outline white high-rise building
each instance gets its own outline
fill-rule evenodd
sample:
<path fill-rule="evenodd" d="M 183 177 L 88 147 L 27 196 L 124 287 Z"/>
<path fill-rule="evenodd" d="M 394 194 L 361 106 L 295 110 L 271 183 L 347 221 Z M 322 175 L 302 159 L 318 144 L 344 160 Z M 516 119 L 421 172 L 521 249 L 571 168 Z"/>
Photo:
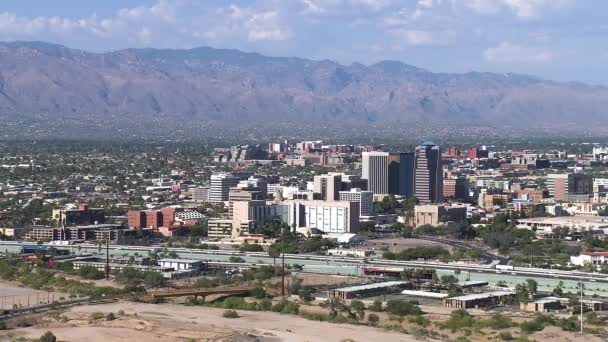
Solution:
<path fill-rule="evenodd" d="M 368 183 L 368 190 L 378 194 L 388 194 L 389 192 L 388 164 L 389 154 L 388 152 L 362 152 L 362 179 L 366 179 Z"/>
<path fill-rule="evenodd" d="M 415 163 L 415 197 L 422 203 L 439 203 L 443 201 L 443 171 L 442 166 L 441 151 L 440 147 L 431 142 L 427 141 L 416 148 Z"/>
<path fill-rule="evenodd" d="M 354 188 L 349 191 L 339 191 L 339 200 L 342 201 L 354 202 L 358 202 L 360 207 L 360 217 L 366 217 L 373 216 L 373 197 L 374 193 L 371 191 L 364 191 L 358 188 Z"/>
<path fill-rule="evenodd" d="M 222 173 L 218 174 L 213 174 L 211 177 L 209 193 L 209 202 L 221 202 L 229 200 L 229 196 L 230 188 L 236 187 L 239 182 L 239 179 L 231 174 L 227 173 Z"/>

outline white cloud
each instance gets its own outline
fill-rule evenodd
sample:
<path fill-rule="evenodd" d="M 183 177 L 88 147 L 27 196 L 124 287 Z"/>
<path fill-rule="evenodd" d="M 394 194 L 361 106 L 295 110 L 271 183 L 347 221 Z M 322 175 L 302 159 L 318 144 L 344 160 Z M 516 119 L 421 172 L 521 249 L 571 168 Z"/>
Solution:
<path fill-rule="evenodd" d="M 241 7 L 234 5 L 223 7 L 212 7 L 202 2 L 183 0 L 159 0 L 154 5 L 120 9 L 112 16 L 101 18 L 94 16 L 79 18 L 55 17 L 27 17 L 8 12 L 0 13 L 0 40 L 50 40 L 70 45 L 70 41 L 95 41 L 97 46 L 107 45 L 113 48 L 129 46 L 181 47 L 210 44 L 220 41 L 246 41 L 250 42 L 287 40 L 294 36 L 289 26 L 284 13 L 257 5 L 250 7 Z"/>
<path fill-rule="evenodd" d="M 480 14 L 499 14 L 505 10 L 509 10 L 517 17 L 524 20 L 539 19 L 547 11 L 561 10 L 567 7 L 573 3 L 573 0 L 464 0 L 464 6 Z"/>
<path fill-rule="evenodd" d="M 432 45 L 434 41 L 432 33 L 427 31 L 417 30 L 409 30 L 405 32 L 405 37 L 407 42 L 411 45 Z"/>
<path fill-rule="evenodd" d="M 493 63 L 502 63 L 506 64 L 515 63 L 537 63 L 550 61 L 555 57 L 553 53 L 545 49 L 540 49 L 517 45 L 506 42 L 502 42 L 496 47 L 484 49 L 483 56 L 486 61 Z"/>
<path fill-rule="evenodd" d="M 499 12 L 501 8 L 501 1 L 489 0 L 464 0 L 464 6 L 480 14 L 495 14 Z"/>

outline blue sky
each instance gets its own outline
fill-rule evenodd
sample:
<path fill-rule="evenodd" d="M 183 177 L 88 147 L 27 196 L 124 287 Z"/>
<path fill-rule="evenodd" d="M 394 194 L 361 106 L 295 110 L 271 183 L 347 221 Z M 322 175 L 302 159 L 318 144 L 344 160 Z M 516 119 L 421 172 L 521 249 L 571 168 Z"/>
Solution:
<path fill-rule="evenodd" d="M 0 5 L 0 40 L 41 40 L 94 51 L 104 51 L 130 47 L 187 48 L 204 45 L 220 48 L 233 48 L 278 56 L 291 56 L 335 60 L 342 63 L 360 62 L 368 64 L 387 59 L 398 60 L 434 71 L 453 72 L 483 71 L 524 73 L 562 81 L 574 81 L 608 85 L 608 1 L 604 0 L 248 0 L 48 0 L 1 0 Z"/>

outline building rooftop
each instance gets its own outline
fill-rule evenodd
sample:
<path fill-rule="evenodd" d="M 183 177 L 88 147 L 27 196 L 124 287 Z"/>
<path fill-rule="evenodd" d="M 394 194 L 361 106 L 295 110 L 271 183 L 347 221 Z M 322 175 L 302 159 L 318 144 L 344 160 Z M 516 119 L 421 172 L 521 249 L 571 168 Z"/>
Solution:
<path fill-rule="evenodd" d="M 484 286 L 488 285 L 488 282 L 486 281 L 476 281 L 472 280 L 474 281 L 467 281 L 459 282 L 457 285 L 461 287 L 471 287 L 480 286 Z"/>
<path fill-rule="evenodd" d="M 601 256 L 608 257 L 608 252 L 584 252 L 580 254 L 582 255 L 593 256 Z"/>
<path fill-rule="evenodd" d="M 430 298 L 443 299 L 448 297 L 448 293 L 442 293 L 425 291 L 411 290 L 404 290 L 400 293 L 403 295 L 413 296 L 418 297 Z"/>
<path fill-rule="evenodd" d="M 472 294 L 454 297 L 449 298 L 449 299 L 462 301 L 466 301 L 482 299 L 512 295 L 516 293 L 509 291 L 492 291 L 494 292 L 489 292 L 476 294 Z"/>
<path fill-rule="evenodd" d="M 203 262 L 201 261 L 203 260 L 185 259 L 181 259 L 163 258 L 165 259 L 160 259 L 159 262 L 163 262 L 180 263 L 186 263 L 190 264 Z"/>
<path fill-rule="evenodd" d="M 534 223 L 532 222 L 547 223 L 561 223 L 565 222 L 578 223 L 604 223 L 608 224 L 608 217 L 604 216 L 556 216 L 554 217 L 542 217 L 521 219 L 517 221 L 524 222 L 529 222 Z"/>
<path fill-rule="evenodd" d="M 561 297 L 549 296 L 547 297 L 540 298 L 532 302 L 539 304 L 557 302 L 569 302 L 570 299 L 566 297 Z M 602 303 L 601 301 L 593 300 L 589 300 L 583 299 L 582 302 L 587 304 L 594 303 Z"/>

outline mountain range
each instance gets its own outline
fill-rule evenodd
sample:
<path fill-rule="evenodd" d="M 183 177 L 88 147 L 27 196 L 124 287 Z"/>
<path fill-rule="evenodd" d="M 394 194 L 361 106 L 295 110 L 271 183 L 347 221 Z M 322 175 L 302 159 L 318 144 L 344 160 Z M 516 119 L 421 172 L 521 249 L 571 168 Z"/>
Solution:
<path fill-rule="evenodd" d="M 184 125 L 206 123 L 273 125 L 277 123 L 308 124 L 320 126 L 346 124 L 356 127 L 369 126 L 415 126 L 434 125 L 538 127 L 549 128 L 578 127 L 582 129 L 605 125 L 608 112 L 608 87 L 556 82 L 525 75 L 472 72 L 461 74 L 435 73 L 396 61 L 384 61 L 369 65 L 358 64 L 344 65 L 328 60 L 319 61 L 287 57 L 269 57 L 254 53 L 204 47 L 182 50 L 158 49 L 127 49 L 103 53 L 94 53 L 41 42 L 0 42 L 0 117 L 7 126 L 36 124 L 43 128 L 45 122 L 61 122 L 63 126 L 78 122 L 106 127 L 118 122 L 122 130 L 140 129 L 147 126 L 162 127 L 169 122 L 178 122 Z"/>

